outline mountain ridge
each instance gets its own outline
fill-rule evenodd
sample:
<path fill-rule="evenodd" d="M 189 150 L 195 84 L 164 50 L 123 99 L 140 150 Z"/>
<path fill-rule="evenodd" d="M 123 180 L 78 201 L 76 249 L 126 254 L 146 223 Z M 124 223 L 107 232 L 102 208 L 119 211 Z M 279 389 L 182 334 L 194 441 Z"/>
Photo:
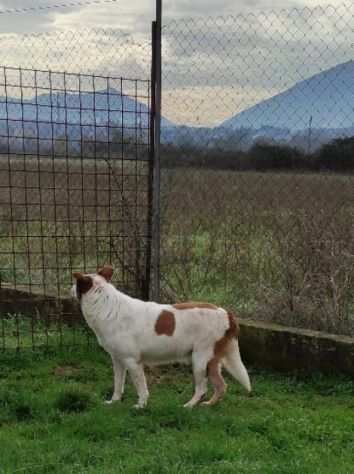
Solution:
<path fill-rule="evenodd" d="M 220 124 L 219 127 L 235 129 L 247 127 L 256 128 L 267 126 L 278 128 L 287 128 L 293 132 L 307 128 L 311 122 L 311 127 L 323 129 L 348 128 L 354 126 L 354 60 L 349 60 L 300 81 L 289 88 L 234 115 Z"/>

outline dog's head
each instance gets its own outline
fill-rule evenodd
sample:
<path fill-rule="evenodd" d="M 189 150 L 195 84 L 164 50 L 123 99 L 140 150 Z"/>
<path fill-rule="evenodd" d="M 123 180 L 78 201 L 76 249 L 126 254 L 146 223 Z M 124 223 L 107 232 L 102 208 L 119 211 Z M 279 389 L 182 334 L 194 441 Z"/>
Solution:
<path fill-rule="evenodd" d="M 103 267 L 98 269 L 97 273 L 91 274 L 87 274 L 80 272 L 74 272 L 73 276 L 76 281 L 71 290 L 71 293 L 74 298 L 81 300 L 82 296 L 99 287 L 101 287 L 106 283 L 111 281 L 114 271 L 112 266 L 108 265 L 104 265 Z"/>

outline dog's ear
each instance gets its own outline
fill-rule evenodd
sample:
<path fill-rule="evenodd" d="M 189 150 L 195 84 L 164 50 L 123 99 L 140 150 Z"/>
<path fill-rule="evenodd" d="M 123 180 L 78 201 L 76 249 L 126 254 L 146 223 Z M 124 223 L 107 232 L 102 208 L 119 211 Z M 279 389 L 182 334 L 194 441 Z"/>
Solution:
<path fill-rule="evenodd" d="M 104 265 L 103 267 L 97 270 L 97 274 L 98 274 L 106 279 L 107 282 L 111 281 L 113 274 L 114 271 L 112 266 L 110 265 Z"/>
<path fill-rule="evenodd" d="M 84 274 L 81 272 L 75 272 L 71 275 L 75 278 L 73 279 L 80 280 L 84 278 Z"/>

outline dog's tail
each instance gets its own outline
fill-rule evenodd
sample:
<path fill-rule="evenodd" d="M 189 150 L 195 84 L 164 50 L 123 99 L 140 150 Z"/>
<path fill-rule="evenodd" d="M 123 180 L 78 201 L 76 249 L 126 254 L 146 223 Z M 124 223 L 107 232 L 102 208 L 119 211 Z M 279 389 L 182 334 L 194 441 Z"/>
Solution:
<path fill-rule="evenodd" d="M 240 332 L 238 323 L 236 317 L 232 314 L 229 313 L 229 319 L 233 321 L 235 325 L 234 328 L 234 337 L 230 339 L 227 347 L 227 351 L 223 359 L 223 364 L 227 371 L 250 393 L 252 389 L 248 373 L 242 361 L 239 348 L 238 340 L 239 332 Z"/>

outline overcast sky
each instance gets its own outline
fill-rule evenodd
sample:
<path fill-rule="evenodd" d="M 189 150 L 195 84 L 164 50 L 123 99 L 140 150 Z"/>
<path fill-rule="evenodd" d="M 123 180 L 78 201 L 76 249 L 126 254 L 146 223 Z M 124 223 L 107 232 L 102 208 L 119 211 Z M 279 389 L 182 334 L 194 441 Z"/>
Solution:
<path fill-rule="evenodd" d="M 2 33 L 7 32 L 38 31 L 47 31 L 60 26 L 77 26 L 78 22 L 88 25 L 107 27 L 116 27 L 129 31 L 138 29 L 142 31 L 150 28 L 149 23 L 154 17 L 155 0 L 121 0 L 111 4 L 92 5 L 62 8 L 55 8 L 47 10 L 39 10 L 34 13 L 24 13 L 4 14 L 0 20 Z M 164 21 L 185 17 L 205 15 L 222 15 L 252 12 L 285 9 L 295 7 L 308 7 L 312 8 L 319 5 L 342 5 L 343 1 L 331 0 L 249 0 L 163 0 L 163 7 Z M 0 0 L 0 10 L 17 9 L 44 6 L 51 6 L 68 3 L 75 3 L 75 0 L 16 0 Z"/>
<path fill-rule="evenodd" d="M 351 1 L 345 8 L 342 1 L 330 0 L 333 7 L 326 7 L 330 1 L 282 0 L 163 0 L 164 25 L 164 110 L 166 115 L 177 122 L 201 125 L 214 125 L 260 100 L 271 96 L 316 73 L 353 58 L 354 32 L 351 24 L 354 8 Z M 41 10 L 31 13 L 0 14 L 0 65 L 17 66 L 145 78 L 149 76 L 150 56 L 149 39 L 151 24 L 154 14 L 155 2 L 151 0 L 122 0 L 116 3 Z M 0 0 L 0 10 L 52 5 L 66 2 L 55 0 Z M 192 21 L 184 21 L 187 17 L 198 18 Z M 226 19 L 213 20 L 217 16 L 222 16 Z"/>

